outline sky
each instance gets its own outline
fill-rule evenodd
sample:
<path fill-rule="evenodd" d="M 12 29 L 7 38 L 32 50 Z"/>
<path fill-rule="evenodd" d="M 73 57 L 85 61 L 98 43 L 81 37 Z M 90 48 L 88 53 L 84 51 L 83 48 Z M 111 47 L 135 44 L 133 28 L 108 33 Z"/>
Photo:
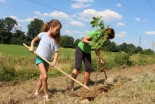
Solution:
<path fill-rule="evenodd" d="M 154 50 L 155 36 L 155 0 L 0 0 L 0 19 L 8 17 L 10 17 L 16 20 L 18 24 L 18 26 L 17 27 L 26 33 L 27 31 L 27 26 L 34 18 L 38 18 L 46 22 L 50 21 L 52 19 L 58 19 L 62 24 L 61 34 L 71 36 L 76 40 L 76 39 L 80 39 L 85 36 L 89 33 L 89 31 L 96 29 L 92 27 L 90 23 L 92 21 L 92 17 L 98 17 L 102 16 L 102 20 L 104 21 L 106 27 L 108 25 L 115 30 L 115 37 L 112 41 L 119 45 L 123 43 L 131 44 L 142 47 L 144 49 L 150 49 Z"/>

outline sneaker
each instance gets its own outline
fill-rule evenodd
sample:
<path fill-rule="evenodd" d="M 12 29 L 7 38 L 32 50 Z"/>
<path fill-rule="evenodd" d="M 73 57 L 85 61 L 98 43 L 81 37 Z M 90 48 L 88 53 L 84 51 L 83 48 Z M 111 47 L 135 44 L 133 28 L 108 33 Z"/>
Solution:
<path fill-rule="evenodd" d="M 47 96 L 44 96 L 44 101 L 46 102 L 50 101 L 48 94 Z"/>

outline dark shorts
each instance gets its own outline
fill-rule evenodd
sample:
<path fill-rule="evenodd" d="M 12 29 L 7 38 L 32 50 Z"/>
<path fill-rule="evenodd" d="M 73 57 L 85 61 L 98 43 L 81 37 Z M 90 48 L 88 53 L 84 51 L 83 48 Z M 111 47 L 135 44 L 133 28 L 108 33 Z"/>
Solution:
<path fill-rule="evenodd" d="M 87 53 L 83 52 L 77 45 L 75 52 L 75 69 L 79 71 L 80 70 L 82 65 L 82 60 L 84 63 L 86 72 L 91 72 L 92 68 L 91 67 L 92 62 L 91 59 L 91 53 Z"/>
<path fill-rule="evenodd" d="M 38 56 L 36 56 L 36 65 L 40 64 L 38 63 L 42 63 L 46 66 L 44 67 L 49 67 L 49 64 Z"/>

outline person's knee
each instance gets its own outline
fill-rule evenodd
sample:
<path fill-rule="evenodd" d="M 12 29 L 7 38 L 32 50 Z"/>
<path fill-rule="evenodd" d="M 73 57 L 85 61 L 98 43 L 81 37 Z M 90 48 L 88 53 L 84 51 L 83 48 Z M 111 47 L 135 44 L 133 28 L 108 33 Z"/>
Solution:
<path fill-rule="evenodd" d="M 42 80 L 46 80 L 48 78 L 46 74 L 42 74 L 41 77 Z"/>
<path fill-rule="evenodd" d="M 93 70 L 90 68 L 86 68 L 86 70 L 85 71 L 89 73 Z"/>
<path fill-rule="evenodd" d="M 92 69 L 91 65 L 85 65 L 85 71 L 87 72 L 91 72 L 92 70 Z"/>

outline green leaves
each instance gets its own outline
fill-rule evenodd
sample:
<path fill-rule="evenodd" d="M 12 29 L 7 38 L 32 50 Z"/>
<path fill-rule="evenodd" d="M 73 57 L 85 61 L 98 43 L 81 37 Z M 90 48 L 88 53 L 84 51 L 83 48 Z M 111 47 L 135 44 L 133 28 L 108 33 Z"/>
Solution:
<path fill-rule="evenodd" d="M 93 28 L 98 27 L 100 28 L 97 30 L 95 30 L 99 32 L 99 34 L 95 34 L 92 38 L 92 40 L 89 45 L 90 45 L 92 49 L 97 49 L 101 48 L 102 45 L 107 39 L 109 31 L 104 31 L 108 28 L 109 28 L 110 25 L 109 25 L 105 27 L 104 22 L 103 20 L 99 20 L 103 17 L 93 17 L 93 21 L 92 19 L 91 24 Z"/>
<path fill-rule="evenodd" d="M 92 27 L 101 27 L 99 28 L 104 29 L 105 28 L 104 23 L 104 21 L 100 21 L 100 19 L 103 17 L 93 17 L 93 20 L 91 22 Z"/>
<path fill-rule="evenodd" d="M 102 25 L 102 23 L 99 24 L 99 21 L 101 17 L 93 17 L 93 20 L 91 21 L 92 27 L 99 27 L 97 26 Z"/>
<path fill-rule="evenodd" d="M 102 20 L 99 25 L 100 28 L 103 29 L 105 28 L 104 23 Z"/>

